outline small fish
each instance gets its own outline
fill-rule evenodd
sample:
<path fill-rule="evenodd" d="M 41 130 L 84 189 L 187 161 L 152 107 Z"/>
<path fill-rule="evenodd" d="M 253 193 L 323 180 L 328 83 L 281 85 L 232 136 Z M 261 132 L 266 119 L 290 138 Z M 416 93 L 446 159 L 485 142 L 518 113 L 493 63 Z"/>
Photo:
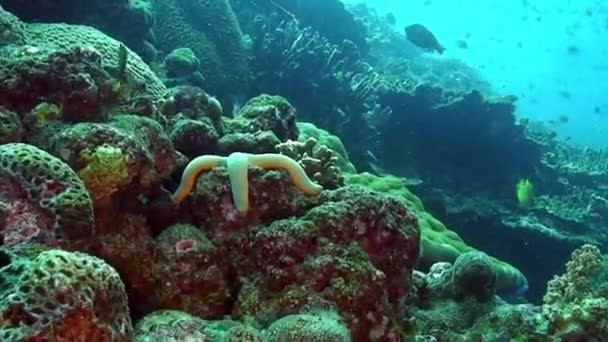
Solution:
<path fill-rule="evenodd" d="M 560 125 L 567 124 L 569 121 L 569 116 L 565 114 L 559 114 L 556 119 L 550 120 L 549 122 L 554 125 Z"/>
<path fill-rule="evenodd" d="M 570 45 L 569 47 L 568 45 L 567 51 L 569 55 L 578 55 L 580 53 L 580 49 L 576 46 L 574 45 Z"/>
<path fill-rule="evenodd" d="M 571 100 L 572 98 L 572 96 L 570 92 L 566 90 L 562 90 L 557 93 L 561 96 L 561 97 L 567 100 Z"/>
<path fill-rule="evenodd" d="M 416 23 L 405 27 L 405 33 L 408 40 L 415 45 L 425 50 L 432 52 L 437 52 L 442 55 L 445 50 L 445 48 L 440 44 L 435 36 L 431 31 L 421 24 Z"/>
<path fill-rule="evenodd" d="M 464 40 L 457 40 L 456 42 L 456 46 L 461 49 L 468 49 L 468 45 L 466 41 Z"/>

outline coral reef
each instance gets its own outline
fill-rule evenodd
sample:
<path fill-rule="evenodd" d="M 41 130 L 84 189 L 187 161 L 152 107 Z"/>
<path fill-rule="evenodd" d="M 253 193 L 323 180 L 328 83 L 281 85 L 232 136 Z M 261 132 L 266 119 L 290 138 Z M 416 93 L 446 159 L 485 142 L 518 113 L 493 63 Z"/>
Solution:
<path fill-rule="evenodd" d="M 608 263 L 597 246 L 585 245 L 573 252 L 564 274 L 550 281 L 541 305 L 540 288 L 574 249 L 587 242 L 605 246 L 608 201 L 605 152 L 569 146 L 525 120 L 514 120 L 515 96 L 495 96 L 474 71 L 454 60 L 430 59 L 408 47 L 390 15 L 381 16 L 367 5 L 344 6 L 338 1 L 244 0 L 128 0 L 94 1 L 64 0 L 35 4 L 8 0 L 2 4 L 22 16 L 25 22 L 0 7 L 0 339 L 34 341 L 361 341 L 501 341 L 602 340 L 608 333 Z M 514 186 L 520 178 L 534 183 L 534 202 L 518 206 Z M 537 305 L 526 303 L 528 288 Z"/>
<path fill-rule="evenodd" d="M 380 76 L 373 71 L 372 67 L 361 59 L 359 50 L 355 44 L 347 39 L 335 45 L 310 27 L 303 28 L 294 21 L 278 22 L 272 19 L 258 21 L 251 34 L 253 38 L 252 55 L 253 53 L 252 68 L 255 76 L 252 89 L 252 93 L 279 93 L 283 95 L 299 109 L 301 119 L 313 122 L 323 128 L 340 134 L 349 149 L 353 163 L 359 168 L 367 167 L 367 150 L 362 150 L 361 145 L 375 151 L 375 139 L 377 135 L 371 122 L 378 116 L 388 115 L 389 109 L 378 105 L 375 91 L 380 82 Z"/>

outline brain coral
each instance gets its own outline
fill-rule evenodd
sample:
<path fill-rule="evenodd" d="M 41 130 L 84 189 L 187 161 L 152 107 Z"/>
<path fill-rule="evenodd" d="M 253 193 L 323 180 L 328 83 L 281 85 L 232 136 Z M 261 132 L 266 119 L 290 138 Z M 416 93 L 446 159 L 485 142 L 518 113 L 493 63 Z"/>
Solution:
<path fill-rule="evenodd" d="M 59 159 L 36 147 L 21 143 L 11 143 L 0 146 L 0 223 L 3 228 L 0 232 L 5 244 L 17 244 L 33 239 L 48 242 L 64 239 L 70 240 L 88 237 L 93 234 L 93 212 L 90 197 L 83 183 L 73 170 Z"/>
<path fill-rule="evenodd" d="M 99 51 L 103 57 L 104 67 L 117 68 L 119 61 L 119 52 L 120 42 L 93 28 L 85 26 L 61 24 L 35 24 L 27 24 L 25 33 L 26 39 L 26 44 L 61 51 L 71 50 L 78 47 L 85 47 L 89 46 Z M 149 67 L 137 54 L 127 48 L 127 67 L 126 72 L 128 77 L 133 81 L 146 87 L 145 90 L 148 95 L 158 99 L 164 95 L 166 88 Z"/>
<path fill-rule="evenodd" d="M 6 11 L 0 5 L 0 47 L 9 44 L 21 44 L 24 40 L 24 36 L 25 26 L 17 17 L 10 13 Z"/>
<path fill-rule="evenodd" d="M 241 29 L 228 0 L 159 0 L 154 3 L 155 21 L 154 30 L 157 37 L 159 48 L 168 53 L 179 47 L 190 47 L 200 61 L 201 71 L 205 79 L 207 89 L 215 94 L 225 93 L 230 86 L 232 94 L 236 87 L 245 88 L 248 73 L 246 56 L 243 46 Z"/>
<path fill-rule="evenodd" d="M 0 304 L 0 340 L 5 341 L 131 341 L 132 329 L 126 292 L 118 274 L 113 268 L 100 259 L 81 253 L 74 253 L 58 250 L 50 250 L 41 253 L 32 260 L 9 255 L 3 251 L 3 261 L 10 259 L 10 263 L 0 269 L 0 294 L 2 294 Z"/>

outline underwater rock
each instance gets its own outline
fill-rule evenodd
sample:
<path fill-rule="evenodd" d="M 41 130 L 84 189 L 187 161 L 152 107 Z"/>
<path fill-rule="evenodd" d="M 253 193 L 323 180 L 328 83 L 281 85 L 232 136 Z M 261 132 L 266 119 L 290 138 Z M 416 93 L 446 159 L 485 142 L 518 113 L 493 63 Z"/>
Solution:
<path fill-rule="evenodd" d="M 248 280 L 240 291 L 234 313 L 238 317 L 254 314 L 262 322 L 268 322 L 280 314 L 296 313 L 304 309 L 334 307 L 348 325 L 354 340 L 366 340 L 373 336 L 389 340 L 398 336 L 398 329 L 393 322 L 409 289 L 412 268 L 417 258 L 419 233 L 415 218 L 395 200 L 354 187 L 346 187 L 333 191 L 322 192 L 319 205 L 298 218 L 273 219 L 272 223 L 257 228 L 251 242 L 252 254 L 249 260 L 243 260 Z"/>
<path fill-rule="evenodd" d="M 229 313 L 233 290 L 236 286 L 230 263 L 221 249 L 216 247 L 197 226 L 183 224 L 177 224 L 166 229 L 154 240 L 163 256 L 162 260 L 157 263 L 155 272 L 161 281 L 148 300 L 153 303 L 159 308 L 181 310 L 202 318 L 217 318 Z"/>
<path fill-rule="evenodd" d="M 425 50 L 433 52 L 437 52 L 441 54 L 446 50 L 438 41 L 434 34 L 427 28 L 424 25 L 416 23 L 405 27 L 405 32 L 408 40 L 417 46 Z"/>
<path fill-rule="evenodd" d="M 401 179 L 393 176 L 378 176 L 368 173 L 361 173 L 357 174 L 345 174 L 346 184 L 362 186 L 367 189 L 380 192 L 395 198 L 415 214 L 419 224 L 421 235 L 421 252 L 417 268 L 426 271 L 438 262 L 447 262 L 452 263 L 463 254 L 475 251 L 473 247 L 469 246 L 455 231 L 449 229 L 444 223 L 427 211 L 421 199 L 408 190 Z M 492 270 L 497 273 L 496 292 L 501 293 L 510 293 L 518 290 L 528 283 L 525 276 L 515 267 L 491 256 Z M 494 237 L 490 234 L 489 239 Z"/>
<path fill-rule="evenodd" d="M 202 89 L 194 86 L 178 86 L 170 89 L 167 93 L 168 97 L 162 104 L 160 109 L 163 115 L 170 119 L 176 115 L 181 114 L 187 118 L 199 121 L 208 121 L 214 128 L 219 135 L 223 135 L 223 109 L 221 103 L 214 97 L 210 95 Z"/>

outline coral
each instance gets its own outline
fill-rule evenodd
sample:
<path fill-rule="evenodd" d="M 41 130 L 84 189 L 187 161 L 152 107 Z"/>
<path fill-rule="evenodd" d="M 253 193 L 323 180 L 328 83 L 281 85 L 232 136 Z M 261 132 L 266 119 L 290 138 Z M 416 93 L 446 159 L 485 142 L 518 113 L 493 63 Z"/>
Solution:
<path fill-rule="evenodd" d="M 176 77 L 185 76 L 193 73 L 197 71 L 200 66 L 200 61 L 191 49 L 182 47 L 183 48 L 177 48 L 169 53 L 165 58 L 164 63 L 167 73 L 168 77 Z"/>
<path fill-rule="evenodd" d="M 66 242 L 91 238 L 94 228 L 94 217 L 90 197 L 84 185 L 75 172 L 61 160 L 34 146 L 21 143 L 12 143 L 0 146 L 0 171 L 2 175 L 0 183 L 0 197 L 2 225 L 2 235 L 5 245 L 11 245 L 18 244 L 32 240 L 40 240 L 46 243 Z"/>
<path fill-rule="evenodd" d="M 15 14 L 27 22 L 59 22 L 83 25 L 94 27 L 123 42 L 139 52 L 145 52 L 144 47 L 146 40 L 150 40 L 149 31 L 151 24 L 151 15 L 148 0 L 105 0 L 101 1 L 93 0 L 85 3 L 79 0 L 59 0 L 51 2 L 24 2 L 17 0 L 7 0 L 2 3 L 7 10 Z"/>
<path fill-rule="evenodd" d="M 159 279 L 163 279 L 148 298 L 149 302 L 154 302 L 159 308 L 181 310 L 202 318 L 217 318 L 229 313 L 229 303 L 232 296 L 231 292 L 234 286 L 231 267 L 219 249 L 218 250 L 199 228 L 190 225 L 179 224 L 166 228 L 156 239 L 156 244 L 164 257 L 162 261 L 157 263 L 155 273 Z"/>
<path fill-rule="evenodd" d="M 241 29 L 228 0 L 213 1 L 205 0 L 160 0 L 154 2 L 153 10 L 155 19 L 153 27 L 157 40 L 159 48 L 167 53 L 181 47 L 189 47 L 200 62 L 200 72 L 204 80 L 204 87 L 213 94 L 217 94 L 223 99 L 228 97 L 229 89 L 231 94 L 242 92 L 247 86 L 249 76 Z"/>
<path fill-rule="evenodd" d="M 602 285 L 593 280 L 604 265 L 602 256 L 599 249 L 595 246 L 586 244 L 572 253 L 571 260 L 566 263 L 566 273 L 550 280 L 547 286 L 547 292 L 544 297 L 542 307 L 543 313 L 547 316 L 550 323 L 550 329 L 558 336 L 563 339 L 588 339 L 601 338 L 608 335 L 608 299 L 602 291 Z M 603 283 L 605 289 L 608 283 Z"/>
<path fill-rule="evenodd" d="M 318 144 L 317 140 L 311 137 L 304 142 L 300 142 L 289 140 L 276 146 L 278 152 L 295 160 L 300 164 L 308 176 L 316 182 L 325 188 L 333 189 L 343 185 L 344 179 L 337 165 L 338 161 L 337 153 L 327 147 L 328 146 Z"/>
<path fill-rule="evenodd" d="M 109 70 L 116 70 L 120 62 L 119 52 L 120 42 L 93 28 L 85 26 L 61 24 L 28 24 L 26 27 L 26 44 L 38 47 L 38 48 L 60 52 L 71 51 L 76 48 L 91 47 L 95 50 L 102 56 L 103 66 Z M 143 60 L 135 53 L 131 50 L 127 48 L 127 57 L 126 74 L 128 79 L 132 82 L 143 88 L 143 93 L 156 100 L 160 99 L 165 95 L 166 89 L 160 80 Z"/>
<path fill-rule="evenodd" d="M 3 144 L 15 142 L 19 142 L 22 140 L 24 133 L 24 128 L 21 122 L 20 117 L 16 113 L 5 108 L 0 105 L 0 144 Z"/>
<path fill-rule="evenodd" d="M 124 201 L 129 193 L 133 197 L 141 193 L 146 193 L 156 186 L 162 177 L 167 177 L 179 166 L 186 161 L 182 154 L 175 151 L 161 126 L 155 120 L 145 117 L 130 115 L 118 115 L 104 123 L 80 123 L 70 126 L 63 126 L 58 129 L 51 126 L 45 127 L 36 136 L 30 137 L 39 145 L 47 149 L 52 153 L 59 156 L 81 176 L 89 187 L 95 206 L 104 207 L 112 204 L 110 200 L 120 195 Z"/>
<path fill-rule="evenodd" d="M 294 315 L 288 315 L 272 323 L 264 332 L 270 341 L 279 342 L 304 342 L 308 341 L 323 342 L 346 342 L 351 341 L 350 332 L 335 312 L 326 311 L 322 312 L 305 313 Z"/>
<path fill-rule="evenodd" d="M 410 285 L 410 275 L 418 254 L 418 229 L 415 219 L 398 201 L 354 187 L 347 187 L 322 193 L 319 205 L 299 218 L 276 219 L 256 230 L 251 242 L 251 252 L 242 269 L 246 271 L 246 282 L 240 292 L 234 313 L 239 317 L 253 315 L 264 324 L 284 315 L 297 313 L 308 308 L 334 307 L 349 327 L 354 340 L 367 340 L 373 335 L 379 339 L 395 337 L 397 329 L 394 321 Z"/>
<path fill-rule="evenodd" d="M 300 27 L 296 21 L 277 22 L 271 18 L 256 20 L 256 27 L 251 34 L 254 41 L 252 49 L 252 67 L 255 77 L 253 94 L 263 93 L 280 94 L 288 99 L 302 114 L 301 119 L 313 122 L 323 128 L 339 134 L 344 138 L 351 154 L 351 159 L 358 167 L 367 164 L 369 150 L 375 151 L 377 133 L 370 120 L 378 114 L 388 111 L 386 107 L 378 106 L 376 92 L 381 82 L 381 78 L 370 65 L 364 62 L 357 47 L 352 41 L 346 40 L 334 45 L 310 27 Z"/>
<path fill-rule="evenodd" d="M 296 124 L 296 110 L 284 97 L 263 94 L 258 96 L 251 98 L 236 115 L 234 120 L 227 120 L 227 133 L 255 133 L 261 131 L 271 131 L 280 141 L 293 140 L 297 140 L 298 136 L 298 130 Z"/>
<path fill-rule="evenodd" d="M 325 145 L 337 154 L 337 165 L 341 172 L 350 173 L 356 173 L 355 167 L 349 160 L 347 151 L 339 137 L 328 132 L 320 128 L 311 123 L 305 122 L 297 122 L 296 125 L 298 129 L 299 133 L 298 141 L 306 141 L 310 138 L 314 138 L 320 145 Z"/>
<path fill-rule="evenodd" d="M 79 121 L 99 119 L 104 113 L 104 107 L 110 104 L 113 99 L 111 77 L 102 67 L 101 55 L 96 51 L 89 48 L 76 48 L 59 52 L 50 52 L 37 47 L 24 46 L 14 49 L 10 55 L 1 57 L 2 63 L 0 70 L 0 78 L 4 80 L 0 88 L 0 102 L 10 109 L 22 113 L 27 113 L 38 105 L 45 102 L 59 107 L 59 115 L 55 118 L 67 121 Z M 32 115 L 31 121 L 39 125 L 41 118 Z"/>
<path fill-rule="evenodd" d="M 182 201 L 193 189 L 197 178 L 200 173 L 219 166 L 226 166 L 230 181 L 234 206 L 239 213 L 246 213 L 249 207 L 249 199 L 248 170 L 249 166 L 264 168 L 282 168 L 287 172 L 296 186 L 307 195 L 316 195 L 324 189 L 319 185 L 310 180 L 304 170 L 297 162 L 290 158 L 279 154 L 262 154 L 258 155 L 235 152 L 227 157 L 223 157 L 212 155 L 201 156 L 191 161 L 183 172 L 182 179 L 180 185 L 171 198 L 173 202 L 178 203 Z"/>
<path fill-rule="evenodd" d="M 3 294 L 0 304 L 0 335 L 4 341 L 41 340 L 68 341 L 78 339 L 90 341 L 99 340 L 130 341 L 132 337 L 132 329 L 126 293 L 120 278 L 114 269 L 100 259 L 81 253 L 75 253 L 57 250 L 49 250 L 39 254 L 32 260 L 11 260 L 10 264 L 0 268 L 0 280 L 7 275 L 17 279 L 10 283 L 2 281 L 0 290 Z"/>
<path fill-rule="evenodd" d="M 466 296 L 470 296 L 481 302 L 489 301 L 493 298 L 496 284 L 496 273 L 493 267 L 491 259 L 484 253 L 475 251 L 472 251 L 461 254 L 455 261 L 453 267 L 451 280 L 453 289 L 454 297 L 458 299 Z"/>
<path fill-rule="evenodd" d="M 93 200 L 97 201 L 103 198 L 110 196 L 124 186 L 129 183 L 129 172 L 125 158 L 120 148 L 106 145 L 99 145 L 92 151 L 87 148 L 81 151 L 80 156 L 86 166 L 77 172 L 84 182 L 88 190 L 95 196 Z"/>
<path fill-rule="evenodd" d="M 346 175 L 346 184 L 357 184 L 376 191 L 388 194 L 395 197 L 409 209 L 415 212 L 420 224 L 421 236 L 421 253 L 419 267 L 426 270 L 435 263 L 440 261 L 453 262 L 462 254 L 474 250 L 463 241 L 455 232 L 450 230 L 441 222 L 425 210 L 421 200 L 404 186 L 403 180 L 392 176 L 377 176 L 367 173 Z M 494 271 L 497 277 L 496 288 L 498 292 L 512 292 L 528 285 L 524 275 L 512 266 L 495 258 L 491 258 Z"/>
<path fill-rule="evenodd" d="M 0 47 L 11 44 L 19 45 L 24 43 L 25 39 L 25 25 L 21 21 L 21 20 L 11 13 L 7 11 L 0 5 Z"/>
<path fill-rule="evenodd" d="M 166 310 L 150 313 L 136 325 L 136 342 L 171 341 L 198 341 L 221 342 L 263 342 L 267 340 L 254 328 L 238 322 L 229 320 L 207 321 L 180 311 Z"/>

